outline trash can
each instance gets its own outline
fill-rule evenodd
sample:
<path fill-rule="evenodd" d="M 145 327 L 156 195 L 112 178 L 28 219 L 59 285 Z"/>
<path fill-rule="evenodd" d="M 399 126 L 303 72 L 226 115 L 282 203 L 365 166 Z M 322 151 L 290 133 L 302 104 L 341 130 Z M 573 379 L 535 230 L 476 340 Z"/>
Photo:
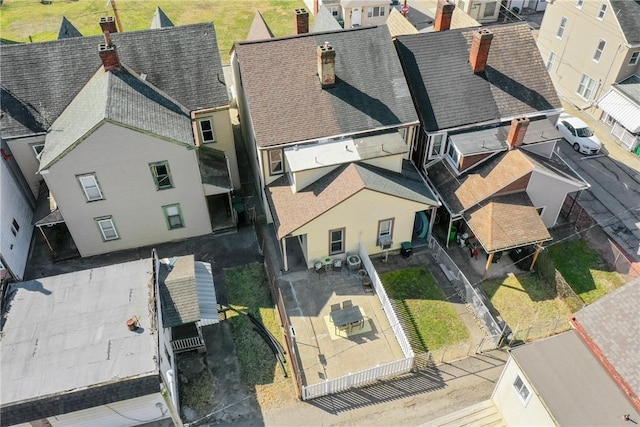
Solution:
<path fill-rule="evenodd" d="M 412 246 L 411 242 L 402 242 L 401 245 L 401 250 L 400 252 L 403 258 L 407 258 L 411 256 L 412 254 Z"/>

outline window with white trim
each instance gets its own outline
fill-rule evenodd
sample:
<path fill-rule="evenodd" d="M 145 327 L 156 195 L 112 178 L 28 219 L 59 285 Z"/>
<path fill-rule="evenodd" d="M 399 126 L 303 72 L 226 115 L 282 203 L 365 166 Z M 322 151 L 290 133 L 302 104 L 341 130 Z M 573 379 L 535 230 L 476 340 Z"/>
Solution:
<path fill-rule="evenodd" d="M 437 156 L 441 154 L 443 144 L 445 136 L 445 134 L 436 134 L 430 136 L 432 142 L 431 149 L 431 156 L 429 157 Z"/>
<path fill-rule="evenodd" d="M 568 20 L 568 18 L 564 17 L 561 17 L 560 25 L 559 25 L 556 36 L 560 39 L 562 39 Z"/>
<path fill-rule="evenodd" d="M 17 236 L 17 234 L 19 231 L 20 227 L 15 218 L 14 218 L 11 225 L 11 231 L 14 236 Z"/>
<path fill-rule="evenodd" d="M 329 230 L 329 245 L 330 249 L 329 254 L 332 255 L 339 254 L 344 252 L 344 247 L 345 227 L 340 229 Z"/>
<path fill-rule="evenodd" d="M 449 142 L 448 144 L 447 155 L 452 163 L 456 168 L 457 169 L 459 165 L 459 161 L 460 155 L 455 146 L 453 143 Z"/>
<path fill-rule="evenodd" d="M 331 6 L 328 8 L 332 16 L 337 18 L 339 15 L 339 11 L 338 7 L 334 6 Z"/>
<path fill-rule="evenodd" d="M 162 207 L 167 225 L 169 230 L 171 230 L 185 227 L 181 209 L 179 204 L 174 204 Z"/>
<path fill-rule="evenodd" d="M 282 150 L 278 149 L 279 150 L 271 150 L 268 152 L 269 162 L 269 169 L 270 175 L 278 175 L 284 173 L 284 169 L 283 154 Z"/>
<path fill-rule="evenodd" d="M 556 55 L 553 51 L 551 51 L 548 58 L 546 65 L 547 72 L 551 70 L 553 66 L 555 61 Z"/>
<path fill-rule="evenodd" d="M 198 121 L 201 141 L 203 143 L 210 143 L 215 142 L 215 136 L 213 127 L 213 123 L 212 119 L 208 118 L 206 119 L 202 119 Z"/>
<path fill-rule="evenodd" d="M 386 7 L 382 6 L 378 6 L 374 7 L 369 7 L 367 11 L 367 14 L 368 18 L 379 17 L 385 16 L 385 11 Z"/>
<path fill-rule="evenodd" d="M 583 74 L 577 91 L 578 94 L 587 100 L 590 100 L 593 94 L 595 87 L 596 81 L 585 74 Z"/>
<path fill-rule="evenodd" d="M 497 6 L 497 2 L 487 2 L 484 7 L 483 14 L 484 19 L 485 18 L 494 16 Z"/>
<path fill-rule="evenodd" d="M 602 55 L 604 49 L 606 45 L 606 41 L 600 38 L 596 49 L 592 59 L 596 62 L 599 62 Z"/>
<path fill-rule="evenodd" d="M 576 4 L 576 8 L 581 9 L 582 9 L 584 2 L 584 0 L 577 0 Z"/>
<path fill-rule="evenodd" d="M 96 178 L 94 174 L 86 174 L 77 176 L 78 179 L 86 197 L 87 201 L 92 201 L 103 200 L 104 198 Z"/>
<path fill-rule="evenodd" d="M 394 219 L 393 218 L 389 219 L 379 220 L 378 233 L 378 240 L 377 245 L 380 245 L 380 240 L 392 240 L 392 238 Z"/>
<path fill-rule="evenodd" d="M 518 374 L 513 384 L 515 390 L 525 406 L 527 404 L 531 396 L 530 390 L 528 388 L 522 379 Z"/>
<path fill-rule="evenodd" d="M 103 240 L 106 241 L 115 240 L 119 238 L 116 228 L 111 216 L 107 217 L 103 217 L 95 219 L 102 236 Z"/>
<path fill-rule="evenodd" d="M 634 52 L 633 52 L 630 58 L 628 65 L 631 66 L 637 65 L 639 61 L 640 57 L 640 51 L 636 51 Z"/>
<path fill-rule="evenodd" d="M 602 3 L 599 10 L 597 17 L 597 19 L 602 20 L 604 19 L 606 12 L 608 7 L 606 3 Z"/>
<path fill-rule="evenodd" d="M 173 185 L 170 171 L 169 166 L 167 161 L 162 161 L 149 164 L 154 180 L 155 185 L 157 190 L 161 190 L 173 188 Z"/>
<path fill-rule="evenodd" d="M 31 146 L 31 147 L 37 159 L 40 160 L 42 153 L 44 149 L 44 144 L 35 144 Z"/>

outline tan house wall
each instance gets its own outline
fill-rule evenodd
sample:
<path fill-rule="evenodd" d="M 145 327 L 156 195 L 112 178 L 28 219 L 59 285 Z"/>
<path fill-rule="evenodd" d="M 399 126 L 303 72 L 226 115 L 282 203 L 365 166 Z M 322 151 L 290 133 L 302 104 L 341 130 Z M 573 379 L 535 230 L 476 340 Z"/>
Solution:
<path fill-rule="evenodd" d="M 498 196 L 503 195 L 515 193 L 526 189 L 530 179 L 531 173 L 529 173 L 513 182 L 495 193 L 494 196 Z"/>
<path fill-rule="evenodd" d="M 8 146 L 34 196 L 36 199 L 38 195 L 39 183 L 42 178 L 38 173 L 39 166 L 39 162 L 32 148 L 33 145 L 44 144 L 45 135 L 16 139 L 6 140 Z"/>
<path fill-rule="evenodd" d="M 627 76 L 633 73 L 628 68 L 629 49 L 626 45 L 618 22 L 610 5 L 602 21 L 597 18 L 602 1 L 584 1 L 582 9 L 576 8 L 576 1 L 556 1 L 548 4 L 537 40 L 538 47 L 546 64 L 552 51 L 557 55 L 549 72 L 555 87 L 561 96 L 580 108 L 588 108 L 610 89 L 612 83 L 616 82 L 622 75 Z M 586 99 L 577 93 L 583 73 L 596 80 L 595 88 L 590 99 Z M 606 40 L 606 45 L 599 62 L 594 62 L 593 57 L 600 39 Z M 568 19 L 562 39 L 556 37 L 562 16 Z M 586 111 L 599 118 L 594 106 Z"/>
<path fill-rule="evenodd" d="M 380 157 L 366 160 L 362 162 L 368 164 L 381 168 L 399 173 L 403 172 L 402 171 L 402 162 L 405 155 L 403 154 L 399 154 L 397 155 Z"/>
<path fill-rule="evenodd" d="M 211 225 L 200 177 L 195 150 L 112 124 L 105 123 L 49 169 L 49 173 L 43 175 L 58 204 L 62 214 L 81 255 L 88 256 L 202 235 L 211 233 Z M 157 191 L 149 163 L 168 160 L 174 188 Z M 76 175 L 94 172 L 105 200 L 88 202 Z M 185 227 L 169 231 L 161 206 L 180 203 Z M 95 218 L 111 215 L 120 239 L 104 242 Z"/>
<path fill-rule="evenodd" d="M 360 239 L 370 254 L 376 254 L 382 252 L 377 245 L 379 221 L 394 218 L 392 238 L 393 242 L 393 249 L 399 249 L 402 242 L 411 240 L 415 215 L 417 211 L 428 209 L 430 206 L 384 194 L 364 189 L 334 208 L 307 224 L 292 233 L 294 235 L 307 234 L 307 267 L 312 269 L 314 262 L 329 256 L 329 230 L 345 228 L 345 252 L 358 252 Z M 336 258 L 344 258 L 344 254 L 332 256 Z"/>
<path fill-rule="evenodd" d="M 325 175 L 336 169 L 339 165 L 325 167 L 305 170 L 297 172 L 293 174 L 293 187 L 292 191 L 296 192 L 303 189 Z"/>
<path fill-rule="evenodd" d="M 541 218 L 547 228 L 553 227 L 555 225 L 563 203 L 566 197 L 567 193 L 578 191 L 580 188 L 573 184 L 534 170 L 531 174 L 527 188 L 527 194 L 536 208 L 544 207 Z"/>
<path fill-rule="evenodd" d="M 355 7 L 343 7 L 344 28 L 347 29 L 352 28 L 353 18 L 353 13 L 359 13 L 361 17 L 361 22 L 360 26 L 372 26 L 385 24 L 387 18 L 390 12 L 390 1 L 377 1 L 373 0 L 368 2 L 365 1 L 357 2 Z M 368 9 L 374 7 L 385 7 L 385 12 L 384 16 L 368 18 Z"/>
<path fill-rule="evenodd" d="M 234 190 L 240 190 L 240 177 L 232 125 L 231 124 L 230 112 L 229 108 L 223 108 L 212 112 L 195 114 L 195 119 L 208 118 L 213 118 L 214 134 L 216 138 L 216 142 L 202 145 L 219 150 L 224 151 L 228 159 L 230 172 Z"/>
<path fill-rule="evenodd" d="M 541 401 L 526 377 L 512 358 L 509 358 L 491 397 L 494 403 L 499 410 L 506 425 L 521 426 L 552 426 L 556 424 Z M 525 405 L 513 386 L 518 374 L 525 383 L 530 392 L 531 397 Z"/>

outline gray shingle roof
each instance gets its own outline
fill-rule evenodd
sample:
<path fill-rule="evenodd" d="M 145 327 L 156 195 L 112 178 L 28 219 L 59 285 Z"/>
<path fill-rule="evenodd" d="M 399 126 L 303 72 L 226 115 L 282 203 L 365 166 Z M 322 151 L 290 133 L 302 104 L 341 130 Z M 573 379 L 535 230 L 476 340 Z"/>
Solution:
<path fill-rule="evenodd" d="M 640 0 L 610 0 L 612 7 L 628 43 L 633 44 L 640 43 Z"/>
<path fill-rule="evenodd" d="M 640 358 L 640 324 L 638 306 L 640 299 L 640 279 L 636 279 L 575 313 L 576 321 L 601 352 L 614 369 L 631 388 L 636 397 L 640 402 Z"/>
<path fill-rule="evenodd" d="M 246 39 L 251 41 L 255 40 L 259 40 L 271 38 L 274 36 L 271 30 L 260 12 L 256 11 Z"/>
<path fill-rule="evenodd" d="M 204 146 L 199 146 L 196 151 L 202 183 L 230 189 L 232 189 L 232 185 L 228 169 L 226 156 L 224 152 L 219 150 Z"/>
<path fill-rule="evenodd" d="M 46 169 L 75 146 L 78 140 L 105 121 L 111 122 L 147 132 L 174 141 L 190 145 L 194 144 L 191 120 L 188 110 L 124 68 L 119 70 L 106 72 L 101 67 L 57 119 L 51 127 L 45 139 L 45 147 L 40 158 L 40 169 Z"/>
<path fill-rule="evenodd" d="M 57 38 L 58 40 L 61 39 L 75 37 L 82 37 L 82 35 L 70 21 L 63 15 L 60 26 Z"/>
<path fill-rule="evenodd" d="M 0 121 L 2 136 L 6 138 L 46 131 L 101 66 L 97 48 L 103 37 L 92 37 L 72 38 L 40 43 L 6 45 L 0 46 L 0 74 L 2 78 L 0 101 L 4 116 Z M 148 82 L 160 89 L 190 110 L 195 110 L 226 105 L 229 103 L 214 27 L 212 23 L 199 24 L 116 34 L 112 34 L 112 40 L 117 47 L 120 60 L 138 73 L 145 74 Z"/>
<path fill-rule="evenodd" d="M 640 76 L 636 75 L 633 75 L 613 85 L 615 89 L 625 95 L 636 103 L 640 106 Z"/>
<path fill-rule="evenodd" d="M 150 28 L 153 29 L 172 27 L 174 26 L 174 24 L 159 6 L 157 6 L 152 21 Z"/>
<path fill-rule="evenodd" d="M 387 26 L 381 26 L 331 32 L 317 33 L 253 42 L 236 43 L 235 48 L 257 144 L 264 147 L 291 142 L 308 140 L 344 134 L 353 134 L 381 128 L 398 126 L 417 122 L 417 117 Z M 336 52 L 336 86 L 329 89 L 322 89 L 317 73 L 317 47 L 328 41 Z"/>
<path fill-rule="evenodd" d="M 474 74 L 469 64 L 469 52 L 473 36 L 477 29 L 461 29 L 401 36 L 396 38 L 396 46 L 422 123 L 428 131 L 432 131 L 477 123 L 488 122 L 546 110 L 561 108 L 561 104 L 538 50 L 527 23 L 487 27 L 494 35 L 489 52 L 486 73 Z"/>
<path fill-rule="evenodd" d="M 167 272 L 167 265 L 161 265 L 160 279 L 160 293 L 164 327 L 173 327 L 194 322 L 200 320 L 200 312 L 197 291 L 194 255 L 188 255 L 186 256 L 178 257 L 171 270 Z"/>
<path fill-rule="evenodd" d="M 327 8 L 327 7 L 321 4 L 318 9 L 318 14 L 314 18 L 314 22 L 310 32 L 313 33 L 328 31 L 341 30 L 342 28 L 338 22 L 335 18 Z"/>

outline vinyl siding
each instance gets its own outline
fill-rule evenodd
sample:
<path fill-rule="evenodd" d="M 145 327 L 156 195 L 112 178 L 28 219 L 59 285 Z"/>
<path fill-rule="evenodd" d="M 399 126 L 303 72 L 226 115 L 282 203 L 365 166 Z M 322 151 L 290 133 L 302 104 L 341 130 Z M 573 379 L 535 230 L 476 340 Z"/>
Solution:
<path fill-rule="evenodd" d="M 39 162 L 34 153 L 32 146 L 39 144 L 44 144 L 44 136 L 40 136 L 10 140 L 6 141 L 10 149 L 12 154 L 29 186 L 35 198 L 38 196 L 39 183 L 42 178 L 37 172 L 39 168 Z"/>
<path fill-rule="evenodd" d="M 535 207 L 545 207 L 543 214 L 541 218 L 547 228 L 553 227 L 557 220 L 558 215 L 566 197 L 567 193 L 580 190 L 579 188 L 569 183 L 539 172 L 533 171 L 527 187 L 527 193 Z"/>
<path fill-rule="evenodd" d="M 55 197 L 62 214 L 81 255 L 88 256 L 202 235 L 212 232 L 195 153 L 192 149 L 112 124 L 106 123 L 51 167 L 45 179 Z M 88 203 L 75 175 L 94 172 L 105 200 Z M 157 190 L 148 163 L 168 160 L 174 189 Z M 168 230 L 161 206 L 180 203 L 185 228 Z M 104 242 L 93 218 L 111 215 L 119 236 L 118 240 Z"/>
<path fill-rule="evenodd" d="M 234 138 L 229 109 L 223 109 L 207 114 L 197 115 L 196 118 L 203 118 L 208 117 L 213 119 L 213 124 L 216 142 L 209 144 L 203 144 L 209 147 L 219 150 L 224 151 L 228 158 L 232 182 L 234 190 L 240 190 L 240 177 Z"/>

